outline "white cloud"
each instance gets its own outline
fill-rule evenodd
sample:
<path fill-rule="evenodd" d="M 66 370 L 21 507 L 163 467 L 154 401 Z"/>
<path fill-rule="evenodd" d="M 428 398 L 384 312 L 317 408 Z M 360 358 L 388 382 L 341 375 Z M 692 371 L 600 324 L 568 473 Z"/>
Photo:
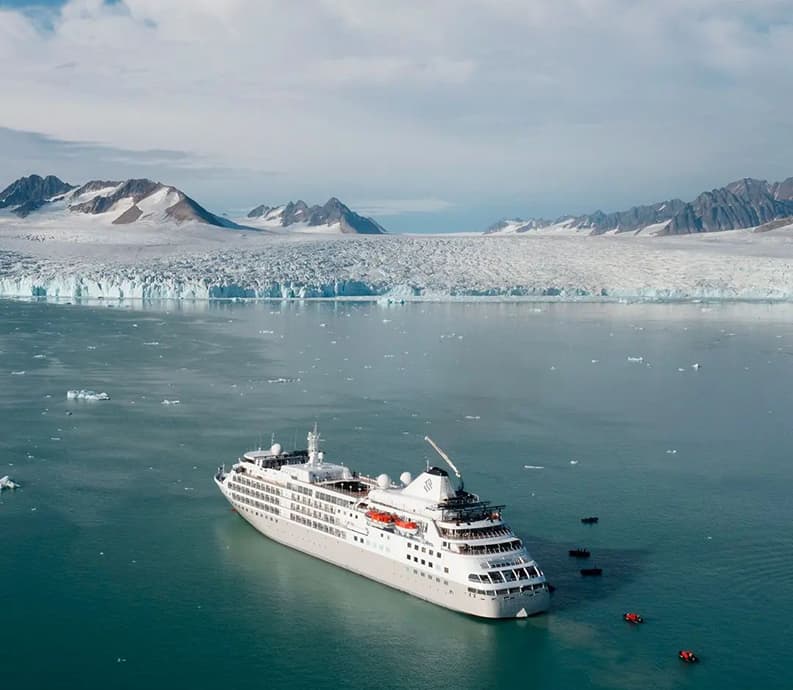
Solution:
<path fill-rule="evenodd" d="M 369 0 L 132 0 L 107 6 L 99 0 L 72 0 L 46 23 L 14 10 L 0 10 L 0 90 L 4 95 L 0 125 L 66 140 L 97 142 L 120 150 L 182 150 L 224 168 L 283 171 L 266 192 L 266 198 L 290 198 L 311 191 L 316 199 L 333 194 L 362 198 L 451 199 L 456 204 L 474 199 L 524 198 L 527 212 L 544 203 L 561 211 L 565 198 L 618 205 L 621 194 L 635 202 L 696 191 L 744 174 L 776 176 L 793 173 L 793 138 L 787 114 L 793 107 L 793 93 L 784 86 L 793 81 L 793 0 L 646 0 L 403 0 L 383 4 Z"/>

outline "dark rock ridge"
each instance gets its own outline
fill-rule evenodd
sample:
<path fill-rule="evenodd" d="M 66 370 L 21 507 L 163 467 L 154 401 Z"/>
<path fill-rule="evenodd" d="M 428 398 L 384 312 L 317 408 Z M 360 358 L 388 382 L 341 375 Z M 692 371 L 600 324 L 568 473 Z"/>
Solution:
<path fill-rule="evenodd" d="M 264 205 L 257 206 L 247 214 L 247 218 L 262 218 L 272 213 L 272 220 L 279 220 L 281 226 L 286 227 L 300 223 L 313 227 L 328 225 L 339 223 L 341 232 L 347 234 L 385 234 L 387 231 L 373 219 L 359 215 L 333 196 L 322 206 L 310 206 L 301 200 L 287 203 L 279 213 L 274 213 L 281 207 L 272 207 Z"/>
<path fill-rule="evenodd" d="M 649 205 L 636 206 L 624 211 L 605 213 L 601 211 L 578 216 L 564 216 L 554 221 L 539 219 L 501 221 L 487 229 L 486 234 L 498 232 L 511 224 L 521 223 L 516 229 L 517 234 L 562 224 L 568 227 L 589 230 L 589 234 L 596 235 L 610 231 L 625 232 L 637 232 L 654 224 L 667 223 L 657 234 L 668 235 L 708 232 L 764 226 L 774 221 L 790 218 L 793 223 L 793 176 L 781 182 L 770 183 L 764 180 L 746 178 L 731 183 L 722 188 L 703 193 L 689 203 L 674 199 Z"/>
<path fill-rule="evenodd" d="M 35 173 L 26 177 L 22 177 L 13 182 L 0 193 L 0 209 L 7 208 L 20 217 L 25 217 L 34 211 L 40 208 L 52 199 L 72 190 L 75 186 L 64 182 L 57 177 L 52 175 L 43 178 Z"/>
<path fill-rule="evenodd" d="M 716 231 L 760 226 L 779 219 L 793 216 L 793 177 L 782 182 L 770 183 L 763 180 L 745 178 L 729 184 L 725 187 L 702 193 L 672 218 L 668 226 L 664 229 L 663 234 L 683 234 Z"/>

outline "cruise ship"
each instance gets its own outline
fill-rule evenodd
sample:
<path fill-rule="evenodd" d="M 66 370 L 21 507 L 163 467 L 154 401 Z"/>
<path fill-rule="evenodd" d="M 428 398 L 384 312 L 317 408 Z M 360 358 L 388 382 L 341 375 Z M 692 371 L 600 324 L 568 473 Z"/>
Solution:
<path fill-rule="evenodd" d="M 265 536 L 295 549 L 424 600 L 458 612 L 484 618 L 523 618 L 549 610 L 549 587 L 543 573 L 522 542 L 503 520 L 504 506 L 492 504 L 463 489 L 461 475 L 449 457 L 429 438 L 425 437 L 452 471 L 460 488 L 455 488 L 446 469 L 429 466 L 415 478 L 404 471 L 396 484 L 384 473 L 375 478 L 361 475 L 340 464 L 325 461 L 316 426 L 308 433 L 306 450 L 284 451 L 279 444 L 247 452 L 228 469 L 219 467 L 214 482 L 239 515 Z"/>

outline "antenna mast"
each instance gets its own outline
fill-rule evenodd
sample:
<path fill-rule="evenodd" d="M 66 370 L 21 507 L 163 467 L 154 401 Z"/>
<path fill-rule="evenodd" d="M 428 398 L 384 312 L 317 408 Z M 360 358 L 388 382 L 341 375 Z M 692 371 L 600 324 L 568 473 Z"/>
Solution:
<path fill-rule="evenodd" d="M 428 436 L 424 436 L 424 440 L 428 442 L 429 444 L 440 456 L 451 468 L 455 472 L 456 477 L 462 481 L 462 475 L 445 452 Z"/>

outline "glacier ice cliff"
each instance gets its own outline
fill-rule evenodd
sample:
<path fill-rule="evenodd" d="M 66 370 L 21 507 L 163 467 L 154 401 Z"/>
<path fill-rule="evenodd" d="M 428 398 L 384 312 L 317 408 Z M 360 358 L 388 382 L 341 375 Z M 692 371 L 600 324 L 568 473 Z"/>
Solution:
<path fill-rule="evenodd" d="M 793 300 L 793 244 L 786 238 L 742 236 L 732 240 L 704 241 L 698 238 L 634 239 L 562 237 L 494 237 L 389 236 L 301 241 L 277 241 L 270 239 L 207 246 L 199 243 L 162 247 L 94 249 L 86 247 L 67 252 L 54 242 L 40 242 L 0 252 L 0 297 L 42 297 L 75 300 L 146 300 L 279 299 L 391 297 L 395 299 L 538 298 L 565 300 L 684 300 L 688 299 Z"/>

